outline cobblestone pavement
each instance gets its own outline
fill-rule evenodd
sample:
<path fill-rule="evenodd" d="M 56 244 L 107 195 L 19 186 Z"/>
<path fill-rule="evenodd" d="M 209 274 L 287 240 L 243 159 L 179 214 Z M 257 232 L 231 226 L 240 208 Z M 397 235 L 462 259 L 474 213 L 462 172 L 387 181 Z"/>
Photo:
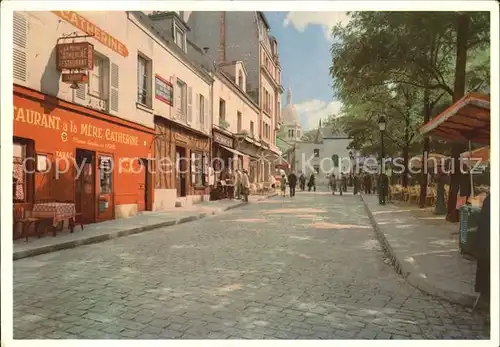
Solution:
<path fill-rule="evenodd" d="M 466 309 L 426 296 L 406 283 L 386 264 L 359 198 L 347 195 L 342 197 L 319 192 L 315 193 L 299 193 L 294 199 L 278 197 L 198 221 L 96 244 L 14 261 L 14 339 L 50 338 L 57 339 L 99 338 L 128 339 L 202 339 L 462 339 L 489 338 L 489 329 L 481 316 L 469 313 Z"/>

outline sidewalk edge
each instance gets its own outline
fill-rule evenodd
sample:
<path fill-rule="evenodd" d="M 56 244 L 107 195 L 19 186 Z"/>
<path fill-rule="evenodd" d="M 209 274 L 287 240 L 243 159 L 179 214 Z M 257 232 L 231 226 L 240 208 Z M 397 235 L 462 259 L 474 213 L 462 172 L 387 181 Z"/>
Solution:
<path fill-rule="evenodd" d="M 360 198 L 363 203 L 366 212 L 374 229 L 378 240 L 384 252 L 389 258 L 397 273 L 403 277 L 409 284 L 427 294 L 441 298 L 456 304 L 471 308 L 476 300 L 476 296 L 466 294 L 442 289 L 434 285 L 421 277 L 414 275 L 412 267 L 399 260 L 396 253 L 392 248 L 384 233 L 381 230 L 365 200 L 361 194 Z"/>
<path fill-rule="evenodd" d="M 82 239 L 68 241 L 56 244 L 43 246 L 31 249 L 13 252 L 13 261 L 21 259 L 49 253 L 66 249 L 76 248 L 80 246 L 104 242 L 113 239 L 127 236 L 157 229 L 190 222 L 202 219 L 208 216 L 208 213 L 201 212 L 178 219 L 174 219 L 154 224 L 124 230 L 114 231 L 107 233 L 93 236 Z M 222 212 L 241 207 L 248 204 L 247 202 L 242 202 L 234 205 L 225 207 L 220 209 L 220 212 Z M 259 201 L 274 197 L 278 194 L 270 195 L 257 200 Z M 214 215 L 219 214 L 214 211 Z"/>

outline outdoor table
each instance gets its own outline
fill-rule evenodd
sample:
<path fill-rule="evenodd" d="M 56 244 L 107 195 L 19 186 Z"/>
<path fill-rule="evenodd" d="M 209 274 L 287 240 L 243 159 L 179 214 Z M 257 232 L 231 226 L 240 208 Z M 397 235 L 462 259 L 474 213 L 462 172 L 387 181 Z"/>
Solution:
<path fill-rule="evenodd" d="M 48 203 L 37 203 L 33 204 L 32 217 L 38 217 L 36 218 L 50 219 L 52 220 L 53 236 L 56 236 L 56 228 L 59 223 L 65 220 L 70 220 L 70 228 L 72 232 L 74 230 L 71 226 L 71 221 L 74 222 L 76 214 L 75 203 L 50 202 Z"/>

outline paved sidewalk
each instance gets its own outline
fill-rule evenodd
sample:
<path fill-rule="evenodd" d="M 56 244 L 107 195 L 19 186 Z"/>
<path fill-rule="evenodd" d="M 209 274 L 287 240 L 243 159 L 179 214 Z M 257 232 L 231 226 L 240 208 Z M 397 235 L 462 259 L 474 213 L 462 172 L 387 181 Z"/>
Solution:
<path fill-rule="evenodd" d="M 188 222 L 200 219 L 210 215 L 214 215 L 225 211 L 245 205 L 245 202 L 238 200 L 219 200 L 217 201 L 208 201 L 186 207 L 174 208 L 163 211 L 153 212 L 144 212 L 136 216 L 129 218 L 124 218 L 86 225 L 85 224 L 83 232 L 80 227 L 76 225 L 74 233 L 70 233 L 66 231 L 58 233 L 55 238 L 48 234 L 43 238 L 30 237 L 27 243 L 23 239 L 15 240 L 13 247 L 13 259 L 16 260 L 24 258 L 94 243 L 103 242 L 114 238 L 121 237 L 160 228 Z M 273 194 L 266 196 L 249 196 L 250 203 L 266 199 L 274 196 L 277 194 Z"/>
<path fill-rule="evenodd" d="M 379 240 L 393 262 L 397 270 L 410 284 L 427 293 L 468 307 L 472 307 L 477 295 L 474 291 L 476 264 L 475 260 L 469 260 L 459 254 L 458 224 L 446 222 L 443 216 L 436 216 L 428 209 L 420 209 L 414 205 L 390 205 L 380 206 L 376 195 L 362 196 L 367 212 L 378 235 Z"/>

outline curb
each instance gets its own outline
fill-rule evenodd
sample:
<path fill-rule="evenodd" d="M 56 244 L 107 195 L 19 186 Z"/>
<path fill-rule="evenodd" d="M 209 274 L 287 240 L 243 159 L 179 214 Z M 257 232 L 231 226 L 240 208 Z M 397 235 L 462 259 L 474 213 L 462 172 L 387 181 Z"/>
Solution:
<path fill-rule="evenodd" d="M 383 251 L 390 260 L 397 273 L 403 277 L 409 284 L 427 294 L 441 298 L 449 302 L 467 307 L 472 308 L 477 297 L 472 295 L 445 290 L 437 287 L 423 278 L 412 273 L 413 268 L 399 260 L 395 252 L 392 248 L 385 235 L 381 230 L 372 213 L 361 194 L 360 198 L 363 203 L 366 212 L 374 229 L 375 233 Z"/>
<path fill-rule="evenodd" d="M 174 219 L 154 224 L 123 230 L 115 231 L 78 240 L 72 240 L 57 244 L 44 246 L 37 248 L 21 251 L 13 252 L 13 261 L 21 259 L 49 253 L 65 249 L 75 248 L 81 246 L 103 242 L 117 238 L 123 237 L 157 229 L 190 222 L 203 219 L 209 215 L 203 212 L 190 216 L 184 217 L 180 219 Z M 242 202 L 240 203 L 222 208 L 217 211 L 212 212 L 213 215 L 233 209 L 241 207 L 248 204 L 247 202 Z M 258 200 L 259 201 L 274 197 L 275 195 L 270 195 Z"/>

